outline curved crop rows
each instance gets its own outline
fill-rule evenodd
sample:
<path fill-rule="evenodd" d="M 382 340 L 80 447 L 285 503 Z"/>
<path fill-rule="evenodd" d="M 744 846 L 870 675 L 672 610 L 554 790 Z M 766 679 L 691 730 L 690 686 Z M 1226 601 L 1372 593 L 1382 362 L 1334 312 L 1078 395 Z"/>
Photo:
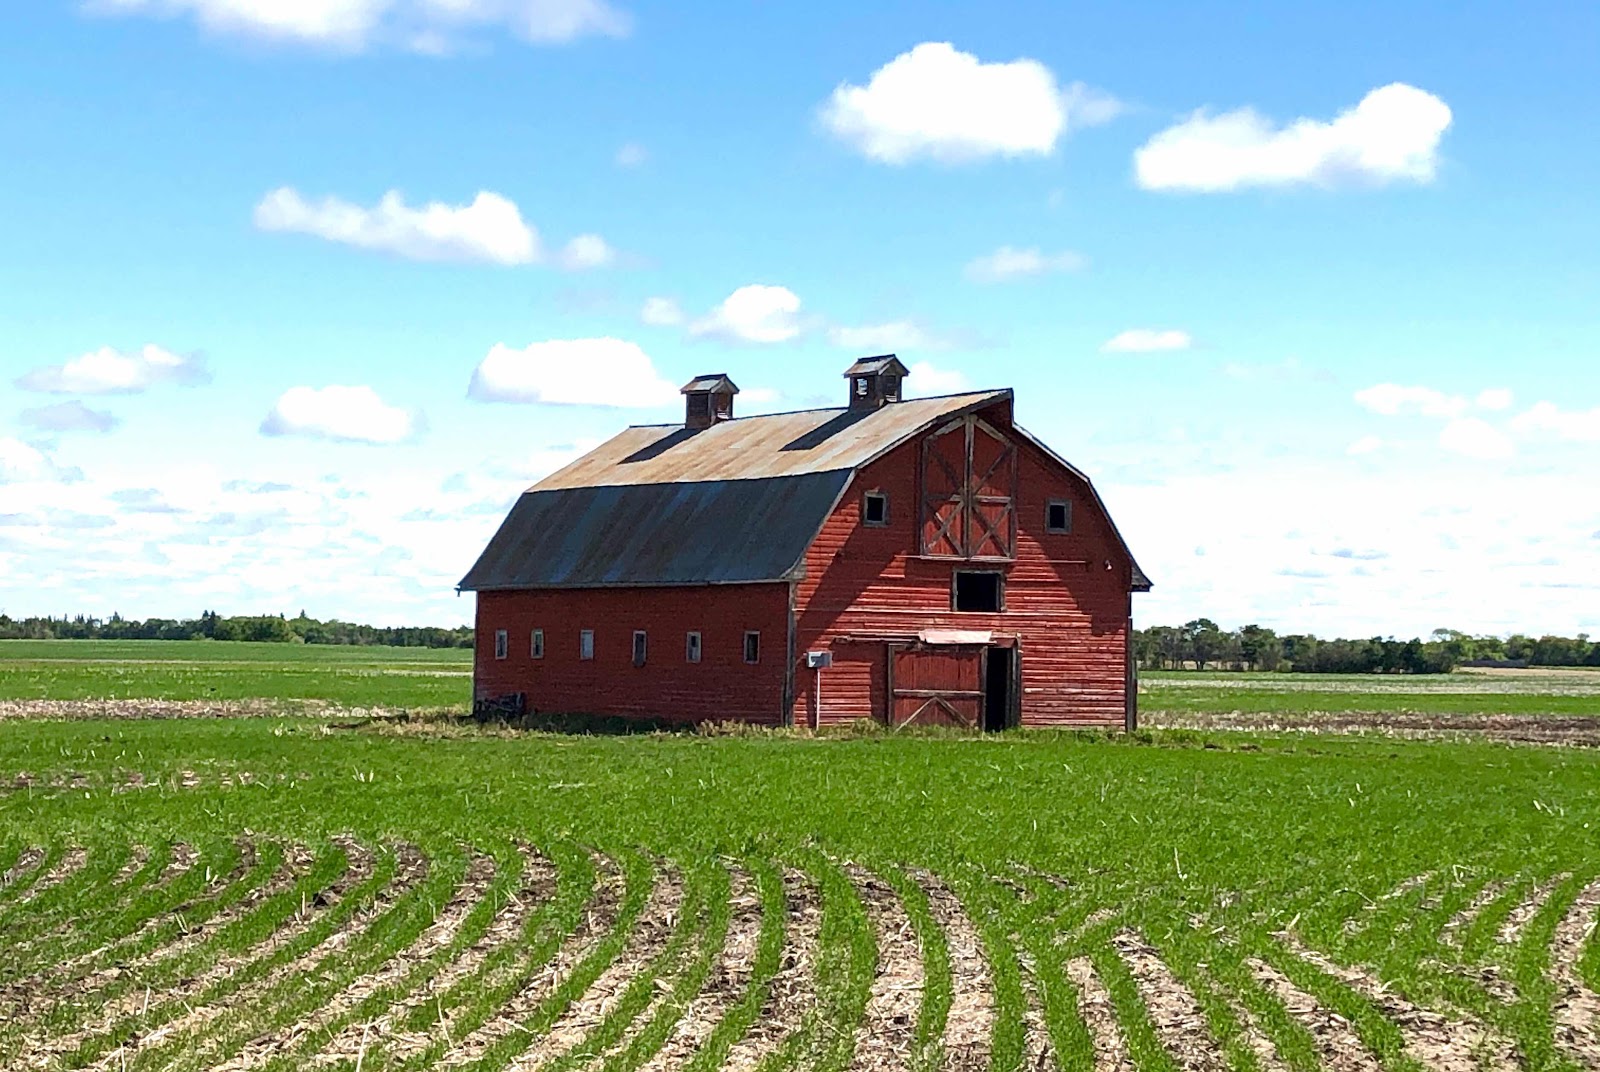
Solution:
<path fill-rule="evenodd" d="M 1129 906 L 1098 904 L 1069 879 L 1018 866 L 1014 875 L 946 875 L 927 868 L 829 857 L 681 859 L 570 844 L 408 845 L 341 836 L 315 845 L 253 836 L 229 843 L 15 848 L 0 879 L 0 1068 L 233 1072 L 332 1069 L 390 1072 L 426 1068 L 539 1072 L 709 1072 L 713 1069 L 941 1072 L 1168 1069 L 1499 1072 L 1532 1066 L 1600 1069 L 1600 999 L 1586 970 L 1600 908 L 1600 877 L 1560 872 L 1463 879 L 1424 873 L 1352 908 L 1319 942 L 1289 925 L 1247 934 L 1198 916 L 1161 924 Z M 1402 931 L 1429 944 L 1409 992 L 1394 983 L 1383 933 Z"/>

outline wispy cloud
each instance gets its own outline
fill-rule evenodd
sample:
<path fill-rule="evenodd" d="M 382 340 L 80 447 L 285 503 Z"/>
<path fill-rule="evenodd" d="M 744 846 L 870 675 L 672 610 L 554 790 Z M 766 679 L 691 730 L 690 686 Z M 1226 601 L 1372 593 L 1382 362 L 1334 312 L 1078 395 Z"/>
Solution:
<path fill-rule="evenodd" d="M 1051 273 L 1080 271 L 1088 265 L 1087 257 L 1072 251 L 1047 253 L 1037 248 L 1022 248 L 1002 246 L 992 252 L 975 258 L 966 265 L 964 271 L 967 279 L 981 283 L 1001 283 Z"/>
<path fill-rule="evenodd" d="M 210 382 L 211 376 L 203 357 L 196 355 L 179 355 L 151 343 L 136 351 L 121 351 L 106 347 L 81 355 L 62 364 L 37 368 L 25 374 L 16 381 L 17 386 L 25 390 L 45 393 L 99 395 L 140 393 L 158 384 L 167 383 L 192 386 Z"/>

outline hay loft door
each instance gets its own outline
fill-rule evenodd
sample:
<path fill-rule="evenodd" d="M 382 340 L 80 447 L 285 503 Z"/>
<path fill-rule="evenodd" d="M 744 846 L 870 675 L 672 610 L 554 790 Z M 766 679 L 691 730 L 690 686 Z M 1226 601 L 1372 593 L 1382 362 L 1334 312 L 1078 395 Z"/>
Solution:
<path fill-rule="evenodd" d="M 933 558 L 1011 560 L 1015 557 L 1017 458 L 1016 446 L 991 425 L 971 414 L 948 422 L 923 440 L 921 455 L 921 497 L 922 505 L 920 555 Z"/>

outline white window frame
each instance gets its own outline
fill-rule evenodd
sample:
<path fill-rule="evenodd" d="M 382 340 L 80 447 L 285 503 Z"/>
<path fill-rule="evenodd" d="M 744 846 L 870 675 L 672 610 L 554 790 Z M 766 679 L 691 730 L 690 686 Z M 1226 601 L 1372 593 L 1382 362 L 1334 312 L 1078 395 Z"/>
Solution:
<path fill-rule="evenodd" d="M 530 640 L 530 658 L 537 660 L 544 658 L 545 650 L 544 630 L 540 628 L 532 629 Z"/>
<path fill-rule="evenodd" d="M 509 634 L 507 629 L 496 629 L 494 636 L 494 658 L 502 661 L 508 657 L 509 647 Z"/>
<path fill-rule="evenodd" d="M 593 629 L 584 629 L 580 631 L 579 642 L 579 661 L 590 661 L 594 660 L 595 642 L 595 635 Z"/>
<path fill-rule="evenodd" d="M 703 638 L 700 631 L 688 631 L 686 637 L 686 663 L 697 664 L 702 661 L 703 653 Z"/>
<path fill-rule="evenodd" d="M 636 667 L 642 667 L 646 665 L 648 658 L 648 641 L 647 630 L 634 630 L 632 637 L 632 664 Z"/>
<path fill-rule="evenodd" d="M 745 664 L 756 665 L 760 663 L 761 645 L 761 631 L 748 630 L 743 633 L 742 653 Z M 754 658 L 751 658 L 751 644 L 754 640 Z"/>

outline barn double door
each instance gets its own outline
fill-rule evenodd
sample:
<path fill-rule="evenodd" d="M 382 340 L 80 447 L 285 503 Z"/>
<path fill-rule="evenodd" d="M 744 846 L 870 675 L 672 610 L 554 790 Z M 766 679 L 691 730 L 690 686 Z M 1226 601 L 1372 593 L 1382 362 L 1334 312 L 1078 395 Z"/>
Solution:
<path fill-rule="evenodd" d="M 896 728 L 911 725 L 932 725 L 971 729 L 999 729 L 1017 723 L 1016 684 L 1018 667 L 1015 649 L 980 645 L 915 645 L 889 647 L 889 724 Z"/>

